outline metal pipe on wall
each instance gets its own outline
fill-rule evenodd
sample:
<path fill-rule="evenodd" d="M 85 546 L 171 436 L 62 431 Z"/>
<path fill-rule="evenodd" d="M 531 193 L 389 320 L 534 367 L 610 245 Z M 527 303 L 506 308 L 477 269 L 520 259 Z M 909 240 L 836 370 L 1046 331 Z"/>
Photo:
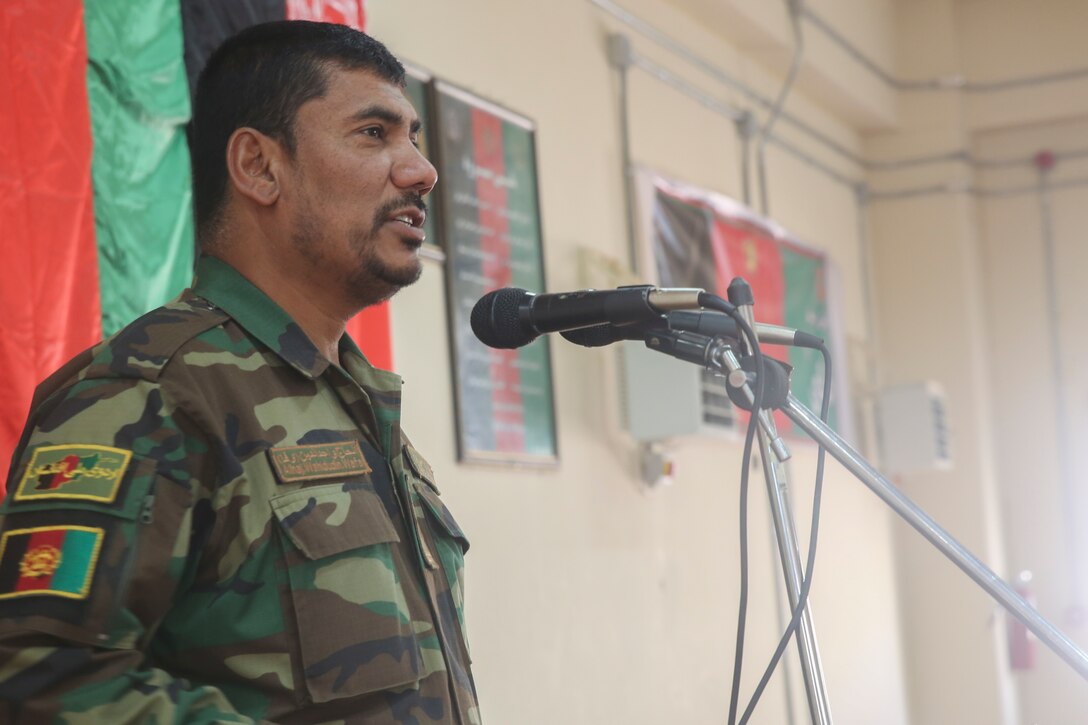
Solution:
<path fill-rule="evenodd" d="M 1039 189 L 1038 185 L 1022 185 L 990 189 L 964 183 L 953 183 L 932 185 L 887 191 L 869 191 L 870 199 L 879 201 L 900 199 L 930 195 L 956 193 L 966 193 L 982 198 L 999 198 L 1038 193 Z M 1079 188 L 1088 187 L 1088 177 L 1079 177 L 1056 182 L 1047 182 L 1050 190 Z"/>
<path fill-rule="evenodd" d="M 736 79 L 719 67 L 689 50 L 680 42 L 675 40 L 610 0 L 587 0 L 592 4 L 603 10 L 644 36 L 696 67 L 720 83 L 740 93 L 746 98 L 764 109 L 774 108 L 774 101 L 758 93 L 745 84 Z M 852 151 L 788 112 L 782 112 L 781 118 L 847 159 L 859 165 L 863 165 L 864 161 Z"/>
<path fill-rule="evenodd" d="M 781 119 L 845 160 L 867 171 L 888 171 L 938 163 L 963 162 L 973 167 L 990 168 L 1029 166 L 1034 163 L 1033 157 L 1027 156 L 1008 159 L 979 159 L 966 150 L 956 150 L 945 153 L 889 160 L 867 160 L 791 113 L 782 112 Z M 718 66 L 696 54 L 679 42 L 610 0 L 587 0 L 592 4 L 725 86 L 737 92 L 764 109 L 774 108 L 774 102 L 735 78 Z M 857 53 L 846 50 L 848 54 L 893 85 L 897 82 L 854 48 Z M 1088 157 L 1088 148 L 1055 153 L 1055 158 L 1060 161 Z M 806 6 L 803 11 L 806 18 L 818 17 Z M 928 89 L 935 81 L 919 81 Z M 957 90 L 970 90 L 952 85 L 948 87 Z M 998 83 L 1020 83 L 1020 81 L 1006 81 Z M 977 88 L 983 84 L 972 84 L 971 88 Z M 1050 82 L 1044 78 L 1040 82 Z"/>
<path fill-rule="evenodd" d="M 629 67 L 638 69 L 694 100 L 708 109 L 730 120 L 736 125 L 744 150 L 749 149 L 751 140 L 756 134 L 756 125 L 751 113 L 705 93 L 672 72 L 648 58 L 631 49 Z M 768 138 L 769 142 L 784 149 L 801 161 L 823 173 L 833 180 L 852 188 L 860 182 L 837 171 L 828 165 L 817 160 L 777 134 L 773 133 Z M 627 130 L 629 123 L 629 118 L 624 118 L 621 127 Z M 745 170 L 741 185 L 748 184 L 748 174 Z M 627 103 L 621 107 L 621 112 L 627 113 Z M 747 163 L 747 153 L 742 158 L 742 165 Z M 626 93 L 628 86 L 624 85 L 621 90 Z M 620 33 L 613 36 L 625 37 Z M 744 203 L 751 203 L 747 197 Z"/>
<path fill-rule="evenodd" d="M 1054 165 L 1054 157 L 1045 151 L 1036 156 L 1039 179 L 1037 188 L 1038 192 L 1044 256 L 1044 268 L 1047 309 L 1047 330 L 1051 356 L 1052 383 L 1051 388 L 1054 406 L 1058 460 L 1068 574 L 1070 580 L 1072 607 L 1078 611 L 1084 604 L 1083 580 L 1077 565 L 1084 550 L 1080 523 L 1077 518 L 1079 510 L 1073 464 L 1070 453 L 1070 423 L 1065 398 L 1065 378 L 1063 346 L 1060 328 L 1061 314 L 1057 293 L 1058 287 L 1051 189 L 1049 177 Z"/>
<path fill-rule="evenodd" d="M 735 124 L 736 131 L 741 144 L 741 168 L 742 200 L 746 206 L 751 206 L 751 165 L 750 161 L 751 149 L 751 140 L 757 131 L 754 117 L 749 113 L 745 113 L 744 118 Z"/>
<path fill-rule="evenodd" d="M 769 202 L 764 151 L 774 125 L 782 113 L 786 101 L 798 74 L 804 55 L 804 46 L 800 23 L 801 11 L 800 0 L 786 0 L 795 45 L 790 67 L 781 89 L 769 113 L 766 121 L 760 133 L 756 146 L 756 155 L 760 188 L 760 212 L 765 216 L 769 216 Z"/>
<path fill-rule="evenodd" d="M 634 187 L 630 154 L 629 100 L 628 87 L 628 70 L 632 63 L 632 51 L 629 39 L 621 34 L 614 34 L 609 37 L 609 57 L 613 65 L 617 69 L 620 118 L 620 137 L 624 196 L 625 216 L 628 246 L 628 263 L 631 270 L 637 273 L 639 266 L 636 235 Z"/>
<path fill-rule="evenodd" d="M 860 183 L 855 186 L 855 194 L 857 213 L 857 230 L 859 261 L 858 265 L 862 286 L 862 298 L 865 302 L 865 311 L 864 318 L 867 344 L 865 352 L 866 395 L 861 396 L 866 404 L 873 405 L 873 393 L 881 388 L 883 383 L 877 363 L 877 353 L 880 349 L 880 338 L 879 327 L 876 323 L 878 316 L 877 302 L 872 287 L 872 281 L 875 277 L 869 227 L 869 190 L 865 184 Z M 875 440 L 870 440 L 871 447 L 876 448 Z M 875 433 L 875 424 L 868 428 Z"/>
<path fill-rule="evenodd" d="M 960 75 L 940 76 L 927 79 L 900 79 L 892 76 L 810 8 L 806 7 L 804 11 L 804 17 L 861 66 L 867 69 L 882 81 L 896 90 L 905 91 L 936 91 L 997 92 L 1020 88 L 1079 79 L 1088 77 L 1088 68 L 1080 68 L 1017 78 L 985 82 L 972 82 Z"/>

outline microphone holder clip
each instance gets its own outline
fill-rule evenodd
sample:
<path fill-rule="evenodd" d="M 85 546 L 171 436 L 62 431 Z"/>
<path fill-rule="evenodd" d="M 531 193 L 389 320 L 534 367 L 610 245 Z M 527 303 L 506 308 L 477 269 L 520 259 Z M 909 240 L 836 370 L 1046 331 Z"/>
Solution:
<path fill-rule="evenodd" d="M 757 370 L 756 358 L 752 355 L 746 355 L 739 360 L 740 369 L 730 371 L 728 378 L 729 383 L 727 389 L 730 400 L 740 409 L 751 412 L 753 405 L 753 397 L 744 393 L 744 385 L 754 386 L 759 378 L 763 379 L 763 396 L 761 407 L 765 410 L 779 409 L 787 403 L 790 387 L 790 377 L 793 367 L 776 359 L 764 356 L 762 371 Z"/>

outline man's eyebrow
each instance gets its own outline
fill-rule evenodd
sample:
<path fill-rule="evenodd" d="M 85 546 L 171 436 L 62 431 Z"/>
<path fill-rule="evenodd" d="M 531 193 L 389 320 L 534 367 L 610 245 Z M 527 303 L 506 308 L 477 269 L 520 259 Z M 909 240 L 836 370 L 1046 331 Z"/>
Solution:
<path fill-rule="evenodd" d="M 383 121 L 391 125 L 403 125 L 408 123 L 405 117 L 400 113 L 384 105 L 375 104 L 359 110 L 352 114 L 348 119 L 352 122 L 359 122 L 372 119 Z M 418 132 L 422 125 L 419 119 L 414 118 L 409 124 L 410 131 L 414 133 Z"/>

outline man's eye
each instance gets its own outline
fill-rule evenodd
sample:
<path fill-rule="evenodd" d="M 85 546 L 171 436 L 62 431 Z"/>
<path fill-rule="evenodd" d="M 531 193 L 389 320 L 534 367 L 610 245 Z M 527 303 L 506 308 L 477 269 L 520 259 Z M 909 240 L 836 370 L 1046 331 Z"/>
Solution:
<path fill-rule="evenodd" d="M 384 130 L 379 126 L 373 126 L 369 127 L 365 127 L 360 131 L 365 135 L 380 139 L 384 136 Z"/>

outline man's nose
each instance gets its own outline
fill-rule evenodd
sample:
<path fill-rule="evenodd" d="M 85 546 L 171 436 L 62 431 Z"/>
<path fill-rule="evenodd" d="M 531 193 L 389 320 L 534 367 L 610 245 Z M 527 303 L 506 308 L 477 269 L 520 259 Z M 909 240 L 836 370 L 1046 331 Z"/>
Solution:
<path fill-rule="evenodd" d="M 425 195 L 433 189 L 437 181 L 437 171 L 427 158 L 413 145 L 409 144 L 407 148 L 400 156 L 393 170 L 393 182 L 398 188 L 415 191 L 421 195 Z"/>

